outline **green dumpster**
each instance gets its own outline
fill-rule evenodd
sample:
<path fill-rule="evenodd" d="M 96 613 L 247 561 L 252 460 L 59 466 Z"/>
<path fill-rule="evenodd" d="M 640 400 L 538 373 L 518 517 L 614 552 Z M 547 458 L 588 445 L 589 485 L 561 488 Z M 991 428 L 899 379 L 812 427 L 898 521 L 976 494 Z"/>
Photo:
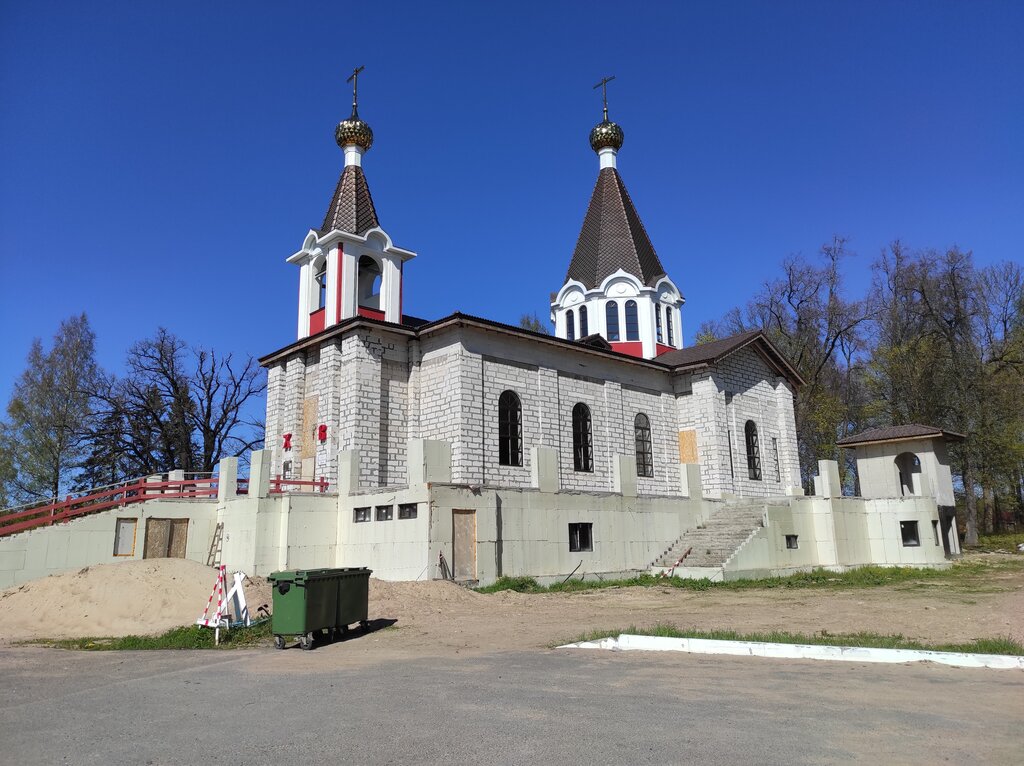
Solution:
<path fill-rule="evenodd" d="M 286 636 L 297 636 L 302 649 L 312 649 L 314 637 L 332 638 L 346 632 L 349 625 L 358 622 L 365 629 L 367 625 L 368 607 L 368 586 L 371 570 L 363 568 L 343 568 L 335 569 L 297 570 L 276 572 L 267 576 L 273 587 L 272 631 L 277 649 L 284 649 Z"/>

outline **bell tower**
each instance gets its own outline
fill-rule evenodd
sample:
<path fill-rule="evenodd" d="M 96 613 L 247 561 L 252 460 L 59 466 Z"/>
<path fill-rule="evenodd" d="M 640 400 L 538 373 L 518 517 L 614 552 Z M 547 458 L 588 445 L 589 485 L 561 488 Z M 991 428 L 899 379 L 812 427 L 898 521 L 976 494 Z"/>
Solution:
<path fill-rule="evenodd" d="M 682 347 L 681 308 L 685 300 L 665 271 L 617 170 L 617 154 L 624 142 L 624 134 L 620 126 L 608 118 L 606 86 L 615 77 L 607 77 L 597 84 L 603 91 L 603 120 L 590 132 L 590 146 L 599 157 L 599 174 L 564 283 L 551 304 L 551 315 L 557 337 L 574 340 L 597 334 L 609 342 L 613 349 L 630 355 L 649 359 Z"/>
<path fill-rule="evenodd" d="M 344 166 L 321 228 L 308 231 L 301 249 L 286 260 L 299 266 L 297 334 L 298 340 L 313 335 L 354 316 L 361 316 L 393 323 L 402 322 L 402 281 L 405 262 L 415 257 L 415 253 L 394 246 L 388 234 L 381 228 L 362 166 L 363 157 L 373 144 L 373 130 L 358 115 L 357 92 L 358 77 L 365 67 L 359 66 L 348 79 L 353 87 L 352 111 L 349 118 L 340 122 L 335 129 L 335 140 L 344 153 Z"/>

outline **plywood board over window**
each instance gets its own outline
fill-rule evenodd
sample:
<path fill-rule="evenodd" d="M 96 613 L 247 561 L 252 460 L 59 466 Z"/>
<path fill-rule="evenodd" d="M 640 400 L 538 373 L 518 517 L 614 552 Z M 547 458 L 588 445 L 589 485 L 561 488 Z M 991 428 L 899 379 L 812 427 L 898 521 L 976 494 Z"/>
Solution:
<path fill-rule="evenodd" d="M 318 401 L 318 395 L 312 395 L 303 399 L 302 433 L 300 447 L 300 459 L 306 459 L 315 457 L 317 444 L 315 431 L 317 427 Z"/>
<path fill-rule="evenodd" d="M 165 519 L 151 518 L 146 520 L 145 539 L 143 558 L 185 558 L 187 539 L 188 519 Z"/>
<path fill-rule="evenodd" d="M 690 464 L 695 464 L 699 463 L 696 434 L 696 430 L 682 430 L 678 432 L 679 463 Z"/>

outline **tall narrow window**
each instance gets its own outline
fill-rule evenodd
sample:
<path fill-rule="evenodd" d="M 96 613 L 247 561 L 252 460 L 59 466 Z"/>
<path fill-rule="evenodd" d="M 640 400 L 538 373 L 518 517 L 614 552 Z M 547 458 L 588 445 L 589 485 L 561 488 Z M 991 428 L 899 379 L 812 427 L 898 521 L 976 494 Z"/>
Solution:
<path fill-rule="evenodd" d="M 772 437 L 771 441 L 772 443 L 772 449 L 774 458 L 775 474 L 775 482 L 781 482 L 781 467 L 778 449 L 777 437 Z"/>
<path fill-rule="evenodd" d="M 327 284 L 327 274 L 326 259 L 321 263 L 316 266 L 315 280 L 318 291 L 318 309 L 322 309 L 326 307 Z"/>
<path fill-rule="evenodd" d="M 626 341 L 635 341 L 639 340 L 638 310 L 636 301 L 631 300 L 626 302 L 625 307 Z"/>
<path fill-rule="evenodd" d="M 587 306 L 581 306 L 579 310 L 580 332 L 580 337 L 585 339 L 589 334 L 588 323 Z"/>
<path fill-rule="evenodd" d="M 747 457 L 748 475 L 751 480 L 761 480 L 761 464 L 757 429 L 754 422 L 751 420 L 746 423 L 745 430 L 746 452 Z"/>
<path fill-rule="evenodd" d="M 499 437 L 499 465 L 522 466 L 522 413 L 520 399 L 514 391 L 506 390 L 500 395 L 498 403 Z"/>
<path fill-rule="evenodd" d="M 644 413 L 640 413 L 635 416 L 634 427 L 635 437 L 636 471 L 639 477 L 653 477 L 653 455 L 650 423 L 648 418 Z"/>
<path fill-rule="evenodd" d="M 674 338 L 673 317 L 674 309 L 670 306 L 666 306 L 665 310 L 665 314 L 667 337 L 667 344 L 674 347 Z"/>
<path fill-rule="evenodd" d="M 575 471 L 593 472 L 593 453 L 591 415 L 589 407 L 583 403 L 577 403 L 572 410 L 574 467 Z"/>
<path fill-rule="evenodd" d="M 608 301 L 605 308 L 606 314 L 607 341 L 620 341 L 619 320 L 619 309 L 617 301 Z"/>
<path fill-rule="evenodd" d="M 656 304 L 655 308 L 656 320 L 656 338 L 658 343 L 663 343 L 662 311 L 662 307 L 660 304 Z"/>
<path fill-rule="evenodd" d="M 567 310 L 565 315 L 566 327 L 566 338 L 569 340 L 575 340 L 576 337 L 575 332 L 575 312 L 571 309 Z"/>

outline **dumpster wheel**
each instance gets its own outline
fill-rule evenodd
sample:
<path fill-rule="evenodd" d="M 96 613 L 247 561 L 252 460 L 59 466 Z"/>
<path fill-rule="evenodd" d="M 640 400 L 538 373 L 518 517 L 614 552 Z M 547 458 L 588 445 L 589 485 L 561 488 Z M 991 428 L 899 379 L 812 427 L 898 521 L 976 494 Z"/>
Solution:
<path fill-rule="evenodd" d="M 276 649 L 281 650 L 285 649 L 285 640 L 283 636 L 279 635 L 274 635 L 274 645 Z"/>
<path fill-rule="evenodd" d="M 311 650 L 313 647 L 314 636 L 313 632 L 309 632 L 300 636 L 299 639 L 300 647 L 304 650 Z"/>

